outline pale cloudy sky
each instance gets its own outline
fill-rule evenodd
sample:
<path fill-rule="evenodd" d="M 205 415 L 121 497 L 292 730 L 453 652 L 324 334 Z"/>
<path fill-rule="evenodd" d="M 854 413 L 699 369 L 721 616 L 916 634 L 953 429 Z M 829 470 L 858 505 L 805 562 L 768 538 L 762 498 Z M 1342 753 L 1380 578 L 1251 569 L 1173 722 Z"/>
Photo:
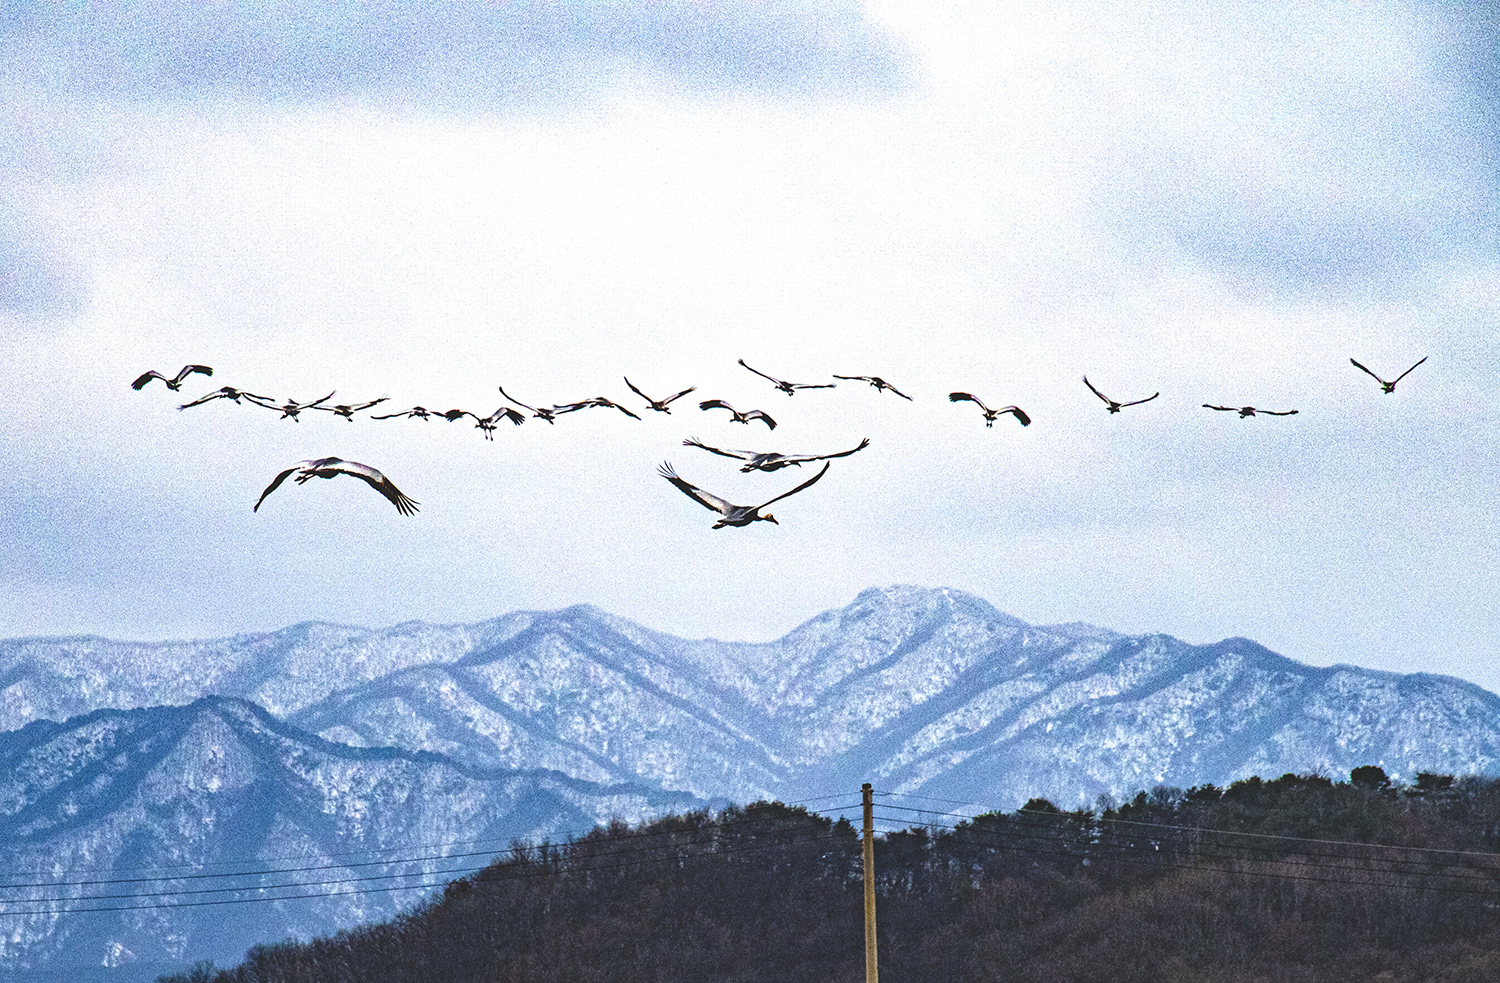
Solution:
<path fill-rule="evenodd" d="M 454 622 L 585 602 L 683 636 L 766 640 L 876 584 L 963 588 L 1031 622 L 1078 621 L 1205 642 L 1242 634 L 1301 661 L 1456 674 L 1499 691 L 1500 244 L 1497 240 L 1500 24 L 1492 5 L 1461 3 L 1062 4 L 885 2 L 466 3 L 436 15 L 428 3 L 293 0 L 259 5 L 167 0 L 147 5 L 8 4 L 0 18 L 0 557 L 0 636 L 90 633 L 151 640 L 269 630 L 312 618 L 380 627 L 409 619 Z M 598 410 L 501 429 L 489 443 L 466 421 L 287 419 L 222 400 L 179 413 L 177 405 L 224 384 L 275 397 L 494 410 L 508 393 L 543 406 L 606 394 L 647 419 Z M 655 474 L 666 459 L 688 480 L 739 503 L 769 499 L 809 473 L 750 474 L 680 441 L 799 454 L 844 450 L 868 435 L 871 445 L 774 510 L 782 522 L 729 530 Z M 252 514 L 259 491 L 283 467 L 327 454 L 374 464 L 422 506 L 410 519 L 350 479 L 282 487 Z M 737 359 L 794 382 L 877 373 L 914 397 L 910 403 L 855 382 L 787 397 L 735 364 Z M 712 396 L 775 415 L 774 434 L 695 408 Z M 1027 409 L 1029 429 L 945 399 L 951 389 Z M 175 393 L 129 381 L 191 362 L 214 366 Z M 698 386 L 669 416 L 645 412 L 621 377 L 658 396 Z M 1429 356 L 1389 397 L 1348 359 L 1391 377 Z M 1080 378 L 1118 399 L 1161 398 L 1110 416 Z M 1301 411 L 1242 421 L 1203 402 Z"/>

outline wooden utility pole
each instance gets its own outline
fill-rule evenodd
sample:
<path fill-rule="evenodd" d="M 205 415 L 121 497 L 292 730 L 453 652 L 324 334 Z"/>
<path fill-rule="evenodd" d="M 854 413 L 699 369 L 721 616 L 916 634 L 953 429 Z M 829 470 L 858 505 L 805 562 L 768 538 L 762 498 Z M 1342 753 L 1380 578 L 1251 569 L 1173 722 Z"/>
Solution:
<path fill-rule="evenodd" d="M 862 787 L 863 811 L 863 870 L 865 917 L 865 947 L 866 983 L 878 983 L 878 971 L 876 939 L 873 819 L 872 785 L 865 782 Z"/>

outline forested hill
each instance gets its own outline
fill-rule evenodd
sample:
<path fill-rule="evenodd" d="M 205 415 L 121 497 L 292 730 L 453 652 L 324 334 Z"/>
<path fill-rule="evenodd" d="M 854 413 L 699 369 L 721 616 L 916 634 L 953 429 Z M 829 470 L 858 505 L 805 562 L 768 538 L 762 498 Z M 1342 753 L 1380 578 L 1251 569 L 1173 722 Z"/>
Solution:
<path fill-rule="evenodd" d="M 885 981 L 1051 981 L 1113 983 L 1351 981 L 1477 983 L 1500 977 L 1500 780 L 1423 775 L 1412 785 L 1394 786 L 1374 767 L 1357 769 L 1346 782 L 1297 775 L 1181 790 L 1160 788 L 1121 806 L 1066 813 L 1039 799 L 1019 811 L 962 818 L 940 801 L 877 793 L 877 852 L 880 970 Z M 533 981 L 850 981 L 863 980 L 860 844 L 856 827 L 809 809 L 764 802 L 718 812 L 674 816 L 636 827 L 619 824 L 566 844 L 522 847 L 477 875 L 453 882 L 441 896 L 395 920 L 312 941 L 259 946 L 232 970 L 199 965 L 162 983 Z"/>

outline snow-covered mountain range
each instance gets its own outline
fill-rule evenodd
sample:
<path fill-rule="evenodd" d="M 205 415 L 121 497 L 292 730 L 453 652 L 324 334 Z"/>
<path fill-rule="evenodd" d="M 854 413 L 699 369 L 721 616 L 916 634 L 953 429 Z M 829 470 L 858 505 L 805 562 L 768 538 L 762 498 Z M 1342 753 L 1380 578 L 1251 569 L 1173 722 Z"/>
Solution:
<path fill-rule="evenodd" d="M 60 723 L 39 721 L 0 736 L 0 919 L 0 979 L 23 978 L 30 969 L 57 979 L 80 980 L 88 968 L 110 980 L 145 980 L 203 957 L 231 964 L 251 945 L 378 921 L 432 893 L 430 888 L 483 867 L 518 839 L 528 841 L 586 830 L 617 817 L 632 820 L 705 805 L 690 796 L 625 784 L 607 787 L 542 770 L 476 769 L 428 752 L 332 744 L 282 722 L 254 704 L 234 698 L 203 697 L 184 706 L 98 711 Z"/>
<path fill-rule="evenodd" d="M 679 639 L 583 605 L 554 612 L 521 612 L 469 626 L 401 625 L 380 631 L 309 623 L 264 635 L 154 644 L 76 638 L 0 641 L 0 727 L 8 777 L 0 798 L 0 844 L 4 869 L 148 867 L 232 857 L 315 855 L 576 829 L 609 814 L 767 796 L 790 801 L 875 787 L 1006 809 L 1039 795 L 1070 807 L 1163 784 L 1183 786 L 1314 770 L 1338 778 L 1366 763 L 1408 780 L 1419 771 L 1494 773 L 1500 765 L 1500 698 L 1457 678 L 1303 666 L 1242 638 L 1197 647 L 1163 635 L 1128 636 L 1081 624 L 1032 626 L 956 590 L 898 587 L 866 590 L 847 607 L 821 614 L 776 641 L 758 644 Z M 391 896 L 253 905 L 262 940 L 327 929 L 387 912 Z M 61 950 L 79 918 L 28 921 L 23 940 L 3 943 L 0 959 Z M 136 922 L 175 926 L 188 915 L 153 909 Z M 135 945 L 196 957 L 191 944 L 143 941 Z M 174 818 L 145 804 L 171 801 Z"/>

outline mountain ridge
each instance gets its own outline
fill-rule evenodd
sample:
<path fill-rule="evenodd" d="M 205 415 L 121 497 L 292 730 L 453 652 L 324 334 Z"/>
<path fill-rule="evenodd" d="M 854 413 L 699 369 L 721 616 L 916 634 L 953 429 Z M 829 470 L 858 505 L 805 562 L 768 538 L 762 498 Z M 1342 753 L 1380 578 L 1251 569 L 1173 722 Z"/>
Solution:
<path fill-rule="evenodd" d="M 341 745 L 308 733 L 239 698 L 208 696 L 183 706 L 96 711 L 65 722 L 39 721 L 0 736 L 0 860 L 4 870 L 33 872 L 0 886 L 8 931 L 0 939 L 0 970 L 13 974 L 93 963 L 121 969 L 112 979 L 139 978 L 195 958 L 234 959 L 255 942 L 292 935 L 305 937 L 391 916 L 448 880 L 441 873 L 482 866 L 514 842 L 578 833 L 620 817 L 634 820 L 711 805 L 703 800 L 642 785 L 600 785 L 548 770 L 477 769 L 431 751 Z M 62 910 L 91 909 L 94 914 L 59 914 Z"/>
<path fill-rule="evenodd" d="M 1336 770 L 1373 762 L 1400 776 L 1422 768 L 1482 772 L 1500 765 L 1500 698 L 1455 677 L 1303 665 L 1240 636 L 1196 646 L 1158 632 L 1132 636 L 1080 622 L 1037 627 L 1000 611 L 983 598 L 950 589 L 897 586 L 862 590 L 847 606 L 815 615 L 768 643 L 677 638 L 582 603 L 551 611 L 518 611 L 466 626 L 411 621 L 382 630 L 306 622 L 276 632 L 195 643 L 89 643 L 84 654 L 71 642 L 0 641 L 0 725 L 35 716 L 65 717 L 92 702 L 181 702 L 214 692 L 250 700 L 289 722 L 340 743 L 423 748 L 483 767 L 545 766 L 590 781 L 642 781 L 704 797 L 795 797 L 875 777 L 909 793 L 964 788 L 999 807 L 1013 806 L 1022 786 L 1069 804 L 1154 784 L 1226 783 L 1257 769 Z"/>

